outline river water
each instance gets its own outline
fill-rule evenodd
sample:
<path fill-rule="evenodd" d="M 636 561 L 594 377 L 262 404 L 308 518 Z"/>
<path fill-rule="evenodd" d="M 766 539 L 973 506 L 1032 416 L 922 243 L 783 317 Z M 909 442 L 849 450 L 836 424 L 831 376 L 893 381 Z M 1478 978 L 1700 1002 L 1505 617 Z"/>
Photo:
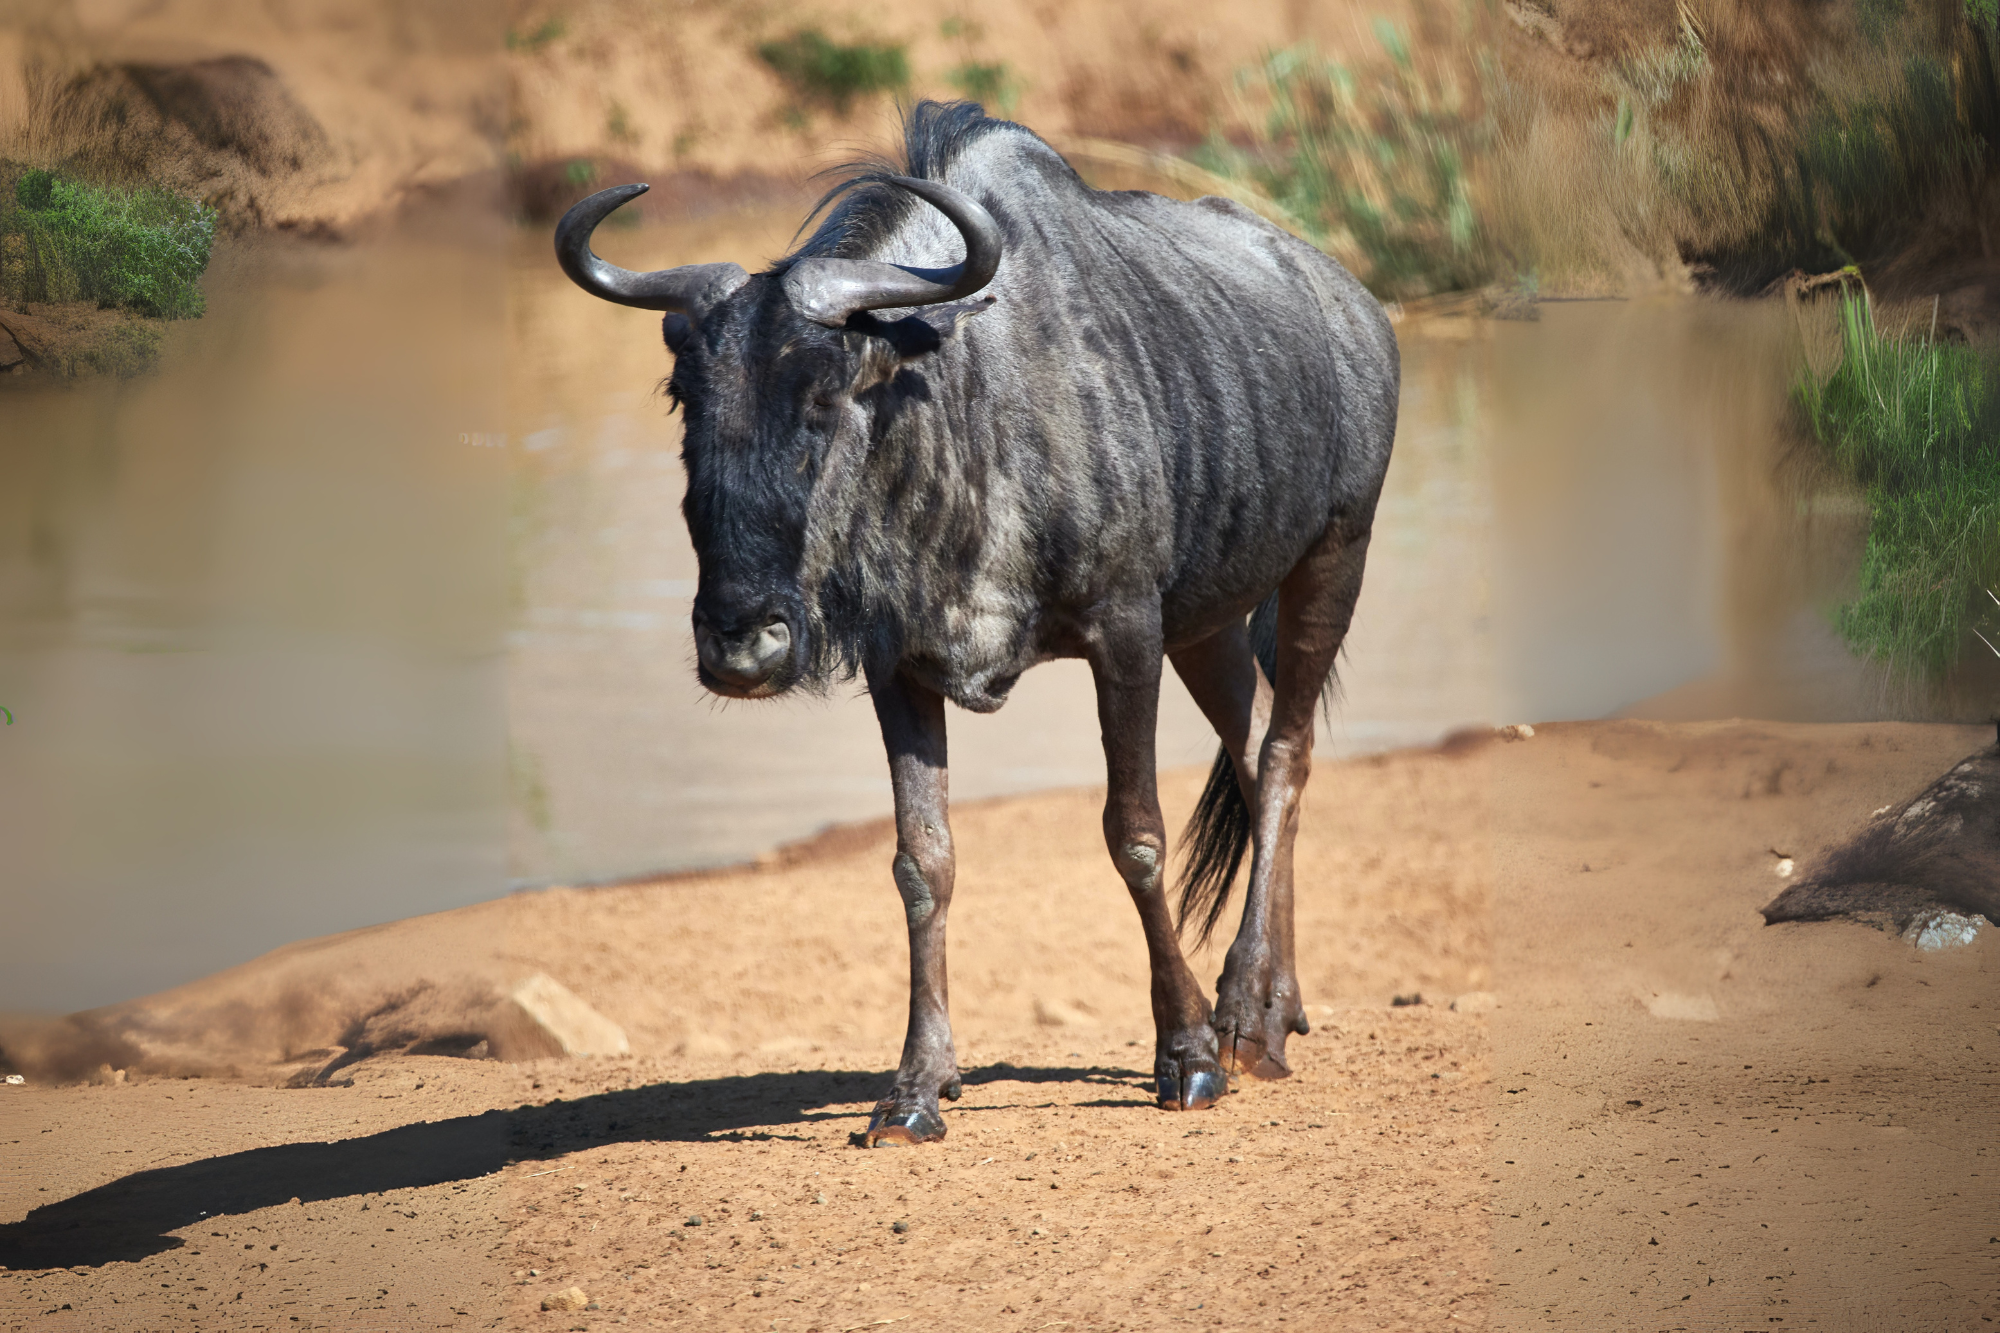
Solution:
<path fill-rule="evenodd" d="M 405 237 L 337 250 L 241 252 L 218 263 L 207 318 L 175 329 L 161 373 L 128 385 L 0 392 L 0 705 L 0 842 L 4 842 L 8 954 L 0 963 L 0 1008 L 66 1009 L 113 1001 L 207 973 L 299 937 L 460 905 L 528 884 L 597 881 L 744 858 L 828 824 L 887 814 L 890 790 L 871 711 L 863 697 L 721 705 L 695 684 L 687 614 L 697 569 L 681 521 L 677 426 L 657 388 L 668 367 L 655 316 L 594 302 L 559 276 L 542 227 L 468 245 Z M 1788 462 L 1780 418 L 1796 349 L 1782 309 L 1661 299 L 1543 304 L 1537 323 L 1405 318 L 1402 424 L 1326 746 L 1338 755 L 1434 741 L 1461 726 L 1603 715 L 1857 717 L 1872 708 L 1861 674 L 1826 630 L 1824 609 L 1850 577 L 1862 521 L 1857 505 Z M 1061 662 L 1028 674 L 1000 715 L 952 715 L 953 795 L 960 800 L 1103 779 L 1087 670 Z M 601 252 L 632 267 L 782 254 L 802 210 L 789 207 L 602 233 Z M 1213 735 L 1170 673 L 1158 740 L 1162 765 L 1206 764 Z"/>

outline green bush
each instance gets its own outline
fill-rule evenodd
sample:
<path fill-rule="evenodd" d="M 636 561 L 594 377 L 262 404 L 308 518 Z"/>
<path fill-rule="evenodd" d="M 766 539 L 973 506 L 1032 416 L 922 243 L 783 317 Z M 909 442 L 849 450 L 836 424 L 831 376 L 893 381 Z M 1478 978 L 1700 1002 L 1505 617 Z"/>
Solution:
<path fill-rule="evenodd" d="M 506 49 L 533 52 L 538 51 L 566 35 L 566 25 L 560 17 L 550 17 L 530 32 L 524 33 L 510 27 L 505 34 Z"/>
<path fill-rule="evenodd" d="M 910 80 L 906 50 L 901 44 L 835 43 L 817 29 L 804 29 L 787 38 L 760 44 L 756 54 L 805 101 L 823 104 L 844 115 L 857 95 L 904 89 Z"/>
<path fill-rule="evenodd" d="M 1843 471 L 1866 486 L 1871 513 L 1858 598 L 1836 612 L 1836 624 L 1851 647 L 1908 680 L 1936 680 L 1956 663 L 1983 591 L 2000 573 L 2000 375 L 1971 348 L 1925 339 L 1884 337 L 1878 330 L 1866 297 L 1844 297 L 1840 308 L 1842 361 L 1824 382 L 1807 370 L 1794 388 L 1795 400 L 1812 434 L 1828 448 Z"/>
<path fill-rule="evenodd" d="M 968 60 L 946 73 L 945 80 L 965 97 L 1002 116 L 1011 116 L 1017 103 L 1021 85 L 1005 62 L 983 62 Z"/>
<path fill-rule="evenodd" d="M 1199 164 L 1222 175 L 1248 179 L 1309 228 L 1316 244 L 1353 253 L 1361 262 L 1360 276 L 1380 297 L 1401 299 L 1482 285 L 1498 272 L 1492 249 L 1474 204 L 1472 173 L 1493 142 L 1495 128 L 1478 95 L 1451 69 L 1420 70 L 1398 30 L 1380 20 L 1376 32 L 1390 60 L 1386 72 L 1366 79 L 1304 47 L 1277 51 L 1241 82 L 1267 109 L 1260 135 L 1247 151 L 1215 138 L 1194 156 Z"/>
<path fill-rule="evenodd" d="M 201 317 L 206 304 L 198 283 L 210 257 L 217 212 L 202 204 L 154 187 L 124 188 L 83 184 L 38 168 L 19 173 L 9 197 L 0 201 L 0 291 L 12 301 L 94 301 L 104 307 L 119 307 L 166 319 Z"/>

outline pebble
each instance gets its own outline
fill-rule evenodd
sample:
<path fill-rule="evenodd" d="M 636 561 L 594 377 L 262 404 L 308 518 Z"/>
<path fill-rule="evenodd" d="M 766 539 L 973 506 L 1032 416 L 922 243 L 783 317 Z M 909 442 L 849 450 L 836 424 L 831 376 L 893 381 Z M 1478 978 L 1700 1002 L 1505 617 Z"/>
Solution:
<path fill-rule="evenodd" d="M 1497 734 L 1503 739 L 1512 741 L 1530 739 L 1534 737 L 1535 731 L 1532 725 L 1524 723 L 1503 726 L 1496 729 Z"/>
<path fill-rule="evenodd" d="M 541 1302 L 540 1308 L 545 1311 L 579 1310 L 585 1308 L 590 1304 L 589 1299 L 580 1287 L 572 1287 L 544 1298 Z"/>
<path fill-rule="evenodd" d="M 1475 991 L 1460 995 L 1452 1001 L 1450 1007 L 1452 1011 L 1467 1014 L 1487 1014 L 1500 1007 L 1498 998 L 1494 993 L 1485 991 Z"/>
<path fill-rule="evenodd" d="M 909 1229 L 909 1224 L 905 1221 L 900 1220 L 893 1223 L 891 1227 L 892 1232 L 899 1234 L 907 1233 Z"/>
<path fill-rule="evenodd" d="M 699 1215 L 690 1215 L 683 1224 L 687 1227 L 701 1227 L 704 1223 L 703 1218 Z"/>

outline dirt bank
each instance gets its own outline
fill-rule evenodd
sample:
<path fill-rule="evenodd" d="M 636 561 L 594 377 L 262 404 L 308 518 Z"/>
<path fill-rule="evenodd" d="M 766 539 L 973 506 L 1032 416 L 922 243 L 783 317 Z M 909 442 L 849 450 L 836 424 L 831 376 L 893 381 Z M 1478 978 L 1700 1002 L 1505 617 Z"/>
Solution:
<path fill-rule="evenodd" d="M 1549 728 L 1530 741 L 1326 765 L 1316 776 L 1300 846 L 1302 976 L 1316 1032 L 1296 1043 L 1297 1078 L 1247 1088 L 1208 1115 L 1168 1118 L 1150 1108 L 1143 950 L 1097 841 L 1098 792 L 1062 792 L 964 807 L 954 815 L 963 867 L 954 925 L 955 1014 L 968 1085 L 941 1150 L 864 1152 L 848 1147 L 900 1044 L 903 963 L 885 829 L 864 826 L 742 872 L 591 891 L 554 890 L 303 945 L 109 1014 L 181 1032 L 295 981 L 347 976 L 358 994 L 415 978 L 549 972 L 627 1030 L 631 1057 L 520 1064 L 395 1054 L 348 1066 L 351 1085 L 285 1090 L 246 1079 L 145 1077 L 2 1088 L 9 1170 L 0 1180 L 0 1303 L 11 1329 L 464 1326 L 838 1329 L 976 1318 L 985 1327 L 1661 1327 L 1978 1327 L 2000 1314 L 1991 1228 L 2000 1194 L 1984 1133 L 2000 1103 L 1994 939 L 1931 955 L 1859 925 L 1760 926 L 1776 856 L 1837 838 L 1987 739 L 1972 727 L 1610 723 Z M 253 1021 L 233 1053 L 248 1074 L 276 1048 Z M 1473 990 L 1498 993 L 1495 1013 L 1451 1012 L 1442 1002 Z M 1198 772 L 1164 782 L 1171 819 L 1194 799 Z M 573 1287 L 599 1308 L 542 1312 Z"/>

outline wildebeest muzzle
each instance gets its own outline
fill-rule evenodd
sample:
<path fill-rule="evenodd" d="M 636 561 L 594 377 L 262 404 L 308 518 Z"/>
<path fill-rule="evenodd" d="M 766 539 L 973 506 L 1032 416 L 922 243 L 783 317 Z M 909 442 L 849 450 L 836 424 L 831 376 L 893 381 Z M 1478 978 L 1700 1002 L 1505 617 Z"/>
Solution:
<path fill-rule="evenodd" d="M 783 692 L 799 679 L 803 645 L 803 632 L 795 628 L 799 619 L 775 608 L 748 614 L 721 610 L 697 599 L 693 617 L 694 636 L 698 655 L 698 674 L 704 686 L 716 694 L 738 698 L 763 697 Z"/>

